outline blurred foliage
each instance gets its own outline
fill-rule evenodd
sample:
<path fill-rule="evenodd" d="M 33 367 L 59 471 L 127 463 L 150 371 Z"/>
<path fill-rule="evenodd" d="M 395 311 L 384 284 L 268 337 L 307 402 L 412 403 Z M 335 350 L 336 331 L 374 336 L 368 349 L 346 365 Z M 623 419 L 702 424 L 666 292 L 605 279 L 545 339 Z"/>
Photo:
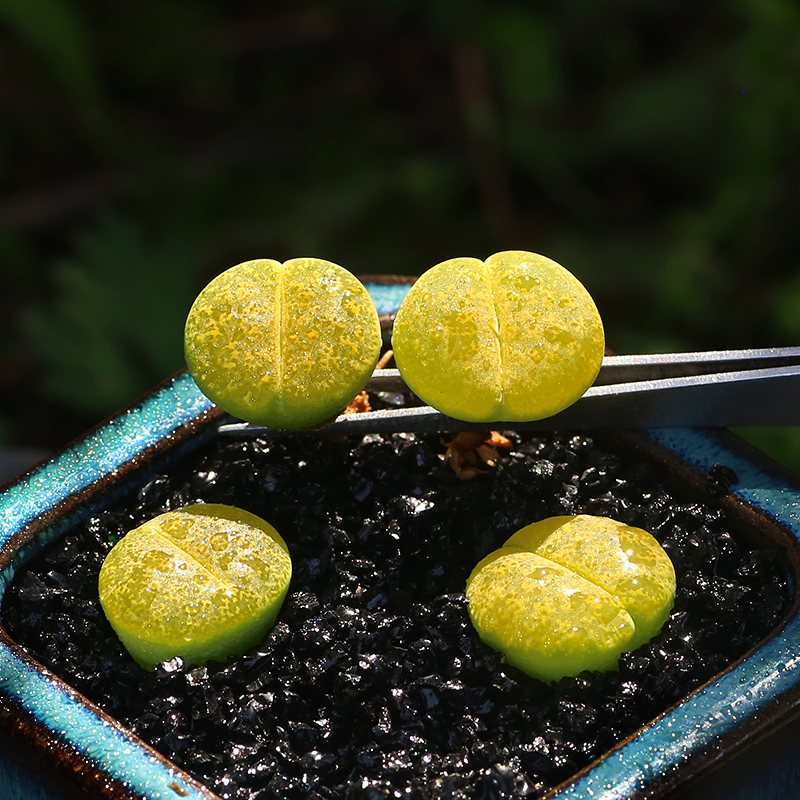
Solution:
<path fill-rule="evenodd" d="M 0 258 L 4 287 L 0 302 L 0 434 L 7 442 L 54 447 L 128 402 L 180 364 L 179 332 L 192 297 L 211 276 L 240 260 L 320 255 L 359 273 L 418 273 L 445 258 L 517 248 L 543 252 L 568 266 L 594 294 L 606 323 L 609 345 L 619 352 L 778 346 L 800 341 L 800 281 L 796 189 L 800 175 L 800 9 L 793 0 L 652 0 L 529 2 L 525 0 L 331 0 L 327 2 L 170 0 L 106 3 L 95 0 L 0 0 L 0 174 Z M 800 442 L 779 455 L 800 472 Z"/>
<path fill-rule="evenodd" d="M 41 357 L 44 392 L 81 412 L 97 417 L 137 397 L 143 387 L 154 385 L 183 366 L 183 320 L 191 301 L 192 270 L 191 245 L 172 230 L 163 238 L 144 239 L 140 230 L 125 219 L 103 214 L 91 232 L 77 238 L 73 260 L 57 264 L 52 278 L 55 291 L 53 298 L 30 310 L 23 319 L 23 329 Z"/>

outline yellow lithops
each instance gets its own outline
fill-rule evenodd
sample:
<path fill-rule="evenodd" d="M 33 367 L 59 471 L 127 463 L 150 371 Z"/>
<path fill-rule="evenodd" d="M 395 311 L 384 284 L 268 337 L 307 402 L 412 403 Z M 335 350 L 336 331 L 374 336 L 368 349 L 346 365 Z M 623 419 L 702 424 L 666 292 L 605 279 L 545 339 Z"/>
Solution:
<path fill-rule="evenodd" d="M 203 664 L 209 660 L 223 661 L 230 655 L 238 655 L 260 642 L 274 622 L 289 587 L 292 571 L 291 559 L 284 540 L 270 524 L 252 513 L 226 505 L 211 504 L 190 506 L 162 514 L 126 534 L 109 552 L 99 574 L 99 598 L 108 620 L 132 657 L 145 669 L 179 655 L 187 664 Z"/>
<path fill-rule="evenodd" d="M 468 257 L 450 259 L 428 270 L 414 284 L 397 313 L 392 341 L 396 363 L 408 385 L 420 398 L 446 415 L 470 422 L 510 422 L 540 419 L 558 413 L 578 399 L 593 382 L 599 370 L 604 352 L 604 333 L 599 313 L 587 290 L 568 270 L 544 256 L 522 251 L 508 251 L 495 254 L 484 261 Z"/>
<path fill-rule="evenodd" d="M 249 261 L 230 268 L 211 281 L 195 300 L 186 321 L 184 341 L 185 358 L 190 373 L 204 394 L 224 410 L 244 420 L 278 429 L 302 429 L 322 424 L 340 412 L 364 388 L 378 360 L 382 339 L 377 311 L 364 285 L 347 270 L 327 260 L 299 257 L 282 263 L 267 259 Z"/>
<path fill-rule="evenodd" d="M 546 683 L 587 670 L 607 671 L 616 667 L 619 657 L 652 639 L 661 629 L 673 605 L 676 585 L 674 567 L 658 541 L 647 532 L 604 517 L 581 515 L 550 518 L 523 528 L 477 565 L 468 579 L 466 591 L 471 619 L 482 640 L 505 654 L 509 663 Z"/>

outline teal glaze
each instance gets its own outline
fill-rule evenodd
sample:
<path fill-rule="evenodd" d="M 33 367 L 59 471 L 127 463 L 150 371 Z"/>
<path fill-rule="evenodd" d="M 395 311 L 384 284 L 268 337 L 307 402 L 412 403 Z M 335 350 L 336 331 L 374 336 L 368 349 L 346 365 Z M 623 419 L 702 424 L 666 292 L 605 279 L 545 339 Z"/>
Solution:
<path fill-rule="evenodd" d="M 121 729 L 98 717 L 80 696 L 65 692 L 40 671 L 32 668 L 20 659 L 9 648 L 3 647 L 0 651 L 0 690 L 22 702 L 26 710 L 46 728 L 59 734 L 64 741 L 77 747 L 89 763 L 115 776 L 143 797 L 161 800 L 178 797 L 207 800 L 211 795 L 194 787 L 176 770 L 169 768 L 163 761 L 148 753 Z"/>
<path fill-rule="evenodd" d="M 694 756 L 767 713 L 800 688 L 800 621 L 796 616 L 776 635 L 742 663 L 684 701 L 556 794 L 560 800 L 619 800 L 657 796 L 666 776 L 680 775 Z M 43 515 L 99 481 L 113 481 L 118 470 L 185 426 L 197 421 L 212 408 L 187 373 L 182 373 L 0 494 L 0 545 L 6 557 L 5 581 L 9 581 L 14 565 L 26 554 L 13 550 L 12 538 Z M 12 645 L 0 641 L 0 703 L 19 704 L 43 729 L 76 750 L 83 761 L 127 787 L 133 796 L 148 800 L 209 799 L 215 796 L 185 779 L 181 773 L 135 741 L 122 729 L 94 711 L 82 698 L 20 655 Z M 794 485 L 724 445 L 707 432 L 683 429 L 651 431 L 647 435 L 704 473 L 717 461 L 733 468 L 740 477 L 733 491 L 753 506 L 783 524 L 795 538 L 800 538 L 800 490 Z M 382 314 L 394 312 L 407 291 L 408 285 L 367 286 Z M 69 521 L 59 518 L 36 536 L 45 540 L 59 534 Z M 15 797 L 40 797 L 39 787 L 19 786 Z M 6 787 L 15 776 L 2 774 L 3 762 L 0 758 L 0 786 Z"/>
<path fill-rule="evenodd" d="M 797 487 L 776 473 L 731 452 L 708 431 L 696 430 L 689 432 L 679 429 L 661 429 L 648 431 L 650 438 L 681 456 L 683 460 L 703 473 L 716 463 L 722 463 L 732 467 L 737 474 L 736 494 L 758 509 L 763 511 L 792 530 L 800 529 L 800 497 L 797 493 Z"/>
<path fill-rule="evenodd" d="M 179 429 L 212 408 L 210 401 L 204 397 L 190 376 L 185 372 L 177 375 L 141 402 L 115 416 L 101 427 L 29 473 L 24 480 L 11 484 L 0 496 L 0 548 L 4 547 L 13 535 L 34 523 L 39 517 L 98 481 L 111 478 L 121 466 L 139 457 L 161 440 L 167 439 Z M 73 519 L 65 514 L 57 522 L 38 534 L 30 550 L 36 550 L 61 533 Z M 0 590 L 4 591 L 13 573 L 13 564 L 29 554 L 26 548 L 10 560 L 0 574 Z"/>
<path fill-rule="evenodd" d="M 386 316 L 394 314 L 410 288 L 411 283 L 405 284 L 384 284 L 368 282 L 365 285 L 373 301 L 380 316 Z"/>
<path fill-rule="evenodd" d="M 22 529 L 45 511 L 100 479 L 112 474 L 115 470 L 211 408 L 211 402 L 204 397 L 188 373 L 181 373 L 141 403 L 123 412 L 93 433 L 72 445 L 56 457 L 36 469 L 22 481 L 9 487 L 0 500 L 3 515 L 0 533 L 0 547 L 16 531 Z"/>
<path fill-rule="evenodd" d="M 182 373 L 134 406 L 44 464 L 0 495 L 0 547 L 5 547 L 13 535 L 68 498 L 106 477 L 112 477 L 117 469 L 209 410 L 211 405 L 187 373 Z M 175 770 L 143 749 L 125 732 L 101 718 L 79 696 L 69 692 L 2 642 L 0 646 L 0 692 L 21 705 L 41 725 L 81 752 L 88 762 L 113 775 L 143 797 L 154 800 L 165 798 L 207 798 L 211 795 L 188 784 Z M 41 532 L 38 537 L 40 545 L 58 535 L 68 522 L 63 520 Z M 9 566 L 2 576 L 4 590 L 13 573 Z M 25 554 L 17 553 L 10 560 L 13 564 Z M 170 784 L 178 786 L 179 793 Z"/>

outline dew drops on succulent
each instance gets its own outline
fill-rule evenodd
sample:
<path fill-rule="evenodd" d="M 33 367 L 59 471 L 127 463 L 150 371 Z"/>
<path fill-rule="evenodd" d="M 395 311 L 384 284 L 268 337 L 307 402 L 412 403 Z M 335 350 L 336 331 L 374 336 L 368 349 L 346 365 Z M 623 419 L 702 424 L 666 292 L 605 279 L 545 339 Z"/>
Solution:
<path fill-rule="evenodd" d="M 599 313 L 588 291 L 569 271 L 547 257 L 523 251 L 506 251 L 491 256 L 484 261 L 473 258 L 454 258 L 436 265 L 423 274 L 412 287 L 398 311 L 394 325 L 392 341 L 396 363 L 409 387 L 424 401 L 450 417 L 471 422 L 510 422 L 540 419 L 558 413 L 578 399 L 595 380 L 604 355 L 604 333 Z"/>
<path fill-rule="evenodd" d="M 242 509 L 220 504 L 198 504 L 163 513 L 127 533 L 108 553 L 99 574 L 99 598 L 107 618 L 133 659 L 148 670 L 160 662 L 179 657 L 187 664 L 204 665 L 208 660 L 225 661 L 229 655 L 239 655 L 260 642 L 274 622 L 289 587 L 293 567 L 285 541 L 268 522 Z"/>
<path fill-rule="evenodd" d="M 478 563 L 467 581 L 466 593 L 471 619 L 483 641 L 506 655 L 508 662 L 534 677 L 549 682 L 587 670 L 607 671 L 616 668 L 620 656 L 650 641 L 661 629 L 672 609 L 677 586 L 673 564 L 657 540 L 648 532 L 605 517 L 581 514 L 548 518 L 524 527 Z"/>
<path fill-rule="evenodd" d="M 278 429 L 303 429 L 323 424 L 344 409 L 365 386 L 379 358 L 382 339 L 377 311 L 366 288 L 354 275 L 334 263 L 316 258 L 295 258 L 283 263 L 268 259 L 251 260 L 232 267 L 214 278 L 195 299 L 185 325 L 184 348 L 188 370 L 204 394 L 222 409 L 246 421 Z"/>

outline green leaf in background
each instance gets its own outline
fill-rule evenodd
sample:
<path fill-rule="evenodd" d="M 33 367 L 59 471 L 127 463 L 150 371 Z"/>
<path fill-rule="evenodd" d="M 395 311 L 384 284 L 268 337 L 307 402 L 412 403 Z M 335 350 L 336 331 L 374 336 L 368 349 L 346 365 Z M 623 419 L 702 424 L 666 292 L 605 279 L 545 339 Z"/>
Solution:
<path fill-rule="evenodd" d="M 130 220 L 114 214 L 105 214 L 78 238 L 73 258 L 58 265 L 53 276 L 54 294 L 48 304 L 31 311 L 24 319 L 24 327 L 36 349 L 43 370 L 46 394 L 75 411 L 106 415 L 132 402 L 138 395 L 183 366 L 182 339 L 183 325 L 194 295 L 192 247 L 180 233 L 149 235 Z"/>

